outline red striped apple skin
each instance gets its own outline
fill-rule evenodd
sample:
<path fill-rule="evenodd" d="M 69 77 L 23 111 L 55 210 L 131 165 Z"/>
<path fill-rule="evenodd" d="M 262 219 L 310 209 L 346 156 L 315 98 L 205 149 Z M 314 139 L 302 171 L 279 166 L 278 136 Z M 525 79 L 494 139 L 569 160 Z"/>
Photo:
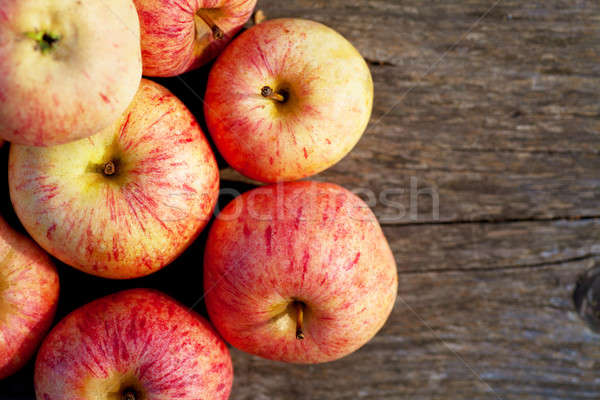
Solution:
<path fill-rule="evenodd" d="M 364 202 L 346 189 L 334 184 L 303 181 L 266 186 L 247 192 L 233 200 L 217 218 L 211 227 L 205 253 L 204 279 L 207 307 L 211 320 L 226 341 L 244 351 L 270 359 L 296 363 L 317 363 L 335 360 L 351 353 L 369 341 L 384 324 L 394 305 L 397 289 L 397 269 L 391 250 L 375 217 Z M 296 338 L 298 314 L 293 304 L 303 303 L 303 340 Z"/>
<path fill-rule="evenodd" d="M 54 317 L 59 295 L 59 280 L 57 272 L 48 255 L 28 238 L 14 230 L 0 217 L 0 380 L 17 371 L 30 359 L 49 328 Z"/>
<path fill-rule="evenodd" d="M 143 75 L 148 76 L 175 76 L 202 66 L 212 60 L 222 51 L 250 17 L 256 4 L 256 0 L 134 0 L 139 16 L 141 32 L 141 39 L 143 66 Z M 224 37 L 220 39 L 215 38 L 209 25 L 199 15 L 206 15 L 223 31 Z"/>
<path fill-rule="evenodd" d="M 36 361 L 34 379 L 37 400 L 113 400 L 130 399 L 123 394 L 130 391 L 136 400 L 196 400 L 200 399 L 223 400 L 229 398 L 233 377 L 232 363 L 227 347 L 208 321 L 166 295 L 150 289 L 134 289 L 117 293 L 97 300 L 74 311 L 57 324 L 42 344 Z"/>
<path fill-rule="evenodd" d="M 373 84 L 367 64 L 355 48 L 344 38 L 332 29 L 316 22 L 298 19 L 275 19 L 254 26 L 235 39 L 218 58 L 210 72 L 205 98 L 204 109 L 209 131 L 221 154 L 232 167 L 250 178 L 264 182 L 292 181 L 316 174 L 335 164 L 353 148 L 365 130 L 370 117 L 373 100 Z M 261 96 L 261 89 L 267 86 L 275 92 L 284 94 L 286 100 L 282 102 Z"/>
<path fill-rule="evenodd" d="M 53 147 L 11 146 L 9 158 L 9 184 L 11 200 L 19 218 L 29 233 L 43 248 L 62 261 L 87 273 L 109 278 L 124 279 L 147 275 L 170 263 L 196 238 L 211 216 L 218 195 L 219 177 L 216 161 L 209 144 L 192 114 L 178 99 L 165 88 L 149 80 L 143 80 L 130 107 L 112 126 L 89 138 Z M 109 162 L 115 162 L 114 175 L 106 175 L 104 169 Z"/>
<path fill-rule="evenodd" d="M 138 16 L 131 0 L 14 0 L 3 0 L 0 7 L 0 137 L 11 142 L 26 145 L 48 146 L 64 143 L 93 135 L 113 123 L 128 106 L 135 94 L 141 78 L 142 64 L 139 36 L 140 32 Z M 36 34 L 48 34 L 57 40 L 45 51 L 32 36 Z"/>

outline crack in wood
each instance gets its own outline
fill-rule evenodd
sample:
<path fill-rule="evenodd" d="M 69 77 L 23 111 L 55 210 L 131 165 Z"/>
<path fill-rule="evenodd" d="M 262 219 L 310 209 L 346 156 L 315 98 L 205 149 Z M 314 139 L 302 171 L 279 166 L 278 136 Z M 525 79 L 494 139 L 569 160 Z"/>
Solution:
<path fill-rule="evenodd" d="M 595 220 L 600 219 L 600 215 L 587 215 L 583 216 L 558 216 L 534 218 L 497 218 L 470 220 L 454 220 L 411 222 L 404 222 L 392 223 L 380 222 L 381 225 L 390 227 L 395 226 L 419 226 L 452 225 L 475 224 L 506 224 L 530 222 L 541 222 L 564 221 L 574 221 Z"/>
<path fill-rule="evenodd" d="M 461 269 L 448 268 L 446 269 L 441 268 L 422 270 L 398 270 L 399 275 L 413 275 L 435 273 L 441 274 L 442 273 L 469 273 L 474 272 L 493 273 L 507 271 L 528 270 L 542 268 L 564 264 L 583 261 L 600 257 L 600 253 L 589 253 L 584 255 L 551 261 L 527 264 L 501 266 L 488 268 L 480 267 L 473 267 Z"/>
<path fill-rule="evenodd" d="M 365 62 L 369 65 L 376 66 L 396 66 L 395 64 L 389 61 L 385 60 L 374 59 L 370 58 L 364 57 Z"/>
<path fill-rule="evenodd" d="M 475 152 L 498 153 L 532 154 L 555 155 L 567 155 L 571 154 L 575 155 L 586 154 L 595 155 L 600 154 L 600 149 L 580 150 L 569 149 L 565 150 L 545 149 L 521 149 L 499 148 L 451 148 L 450 150 L 454 151 L 463 152 Z"/>

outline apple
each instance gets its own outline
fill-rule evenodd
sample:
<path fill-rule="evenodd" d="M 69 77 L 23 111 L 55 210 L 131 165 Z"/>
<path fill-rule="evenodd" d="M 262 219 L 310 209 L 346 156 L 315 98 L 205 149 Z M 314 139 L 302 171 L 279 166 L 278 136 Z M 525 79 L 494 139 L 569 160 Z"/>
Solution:
<path fill-rule="evenodd" d="M 233 200 L 215 220 L 209 233 L 204 260 L 205 301 L 211 320 L 226 341 L 244 351 L 269 359 L 297 363 L 317 363 L 335 360 L 355 351 L 373 337 L 386 321 L 395 302 L 398 282 L 394 257 L 375 216 L 361 199 L 340 186 L 328 183 L 302 181 L 265 186 L 249 191 Z"/>
<path fill-rule="evenodd" d="M 224 400 L 228 398 L 232 386 L 233 374 L 232 364 L 228 349 L 208 321 L 161 292 L 147 289 L 132 289 L 107 296 L 80 307 L 64 318 L 50 333 L 41 346 L 35 365 L 34 381 L 37 400 L 199 400 Z"/>
<path fill-rule="evenodd" d="M 44 147 L 12 145 L 9 154 L 9 187 L 12 203 L 19 218 L 30 235 L 48 252 L 64 262 L 85 272 L 104 277 L 121 279 L 138 277 L 152 273 L 174 260 L 196 237 L 209 220 L 218 195 L 219 177 L 216 161 L 207 140 L 193 116 L 185 106 L 165 88 L 149 80 L 142 80 L 138 93 L 127 110 L 113 125 L 93 136 L 58 146 Z"/>
<path fill-rule="evenodd" d="M 28 238 L 14 230 L 0 217 L 0 380 L 12 374 L 22 367 L 32 356 L 50 326 L 54 316 L 59 296 L 59 280 L 57 272 L 48 255 Z"/>
<path fill-rule="evenodd" d="M 141 56 L 139 36 L 139 21 L 132 0 L 19 0 L 4 0 L 0 8 L 0 138 L 19 144 L 45 146 L 64 143 L 92 135 L 109 126 L 125 110 L 135 94 L 141 78 Z"/>
<path fill-rule="evenodd" d="M 205 97 L 204 109 L 209 132 L 222 155 L 232 167 L 250 178 L 264 182 L 290 181 L 313 175 L 335 164 L 353 148 L 366 128 L 371 113 L 373 98 L 373 84 L 367 64 L 355 48 L 339 34 L 320 23 L 298 19 L 275 19 L 256 25 L 243 33 L 231 43 L 219 57 L 210 72 Z"/>
<path fill-rule="evenodd" d="M 183 0 L 175 2 L 171 0 L 134 0 L 139 16 L 141 31 L 141 43 L 144 75 L 165 77 L 178 75 L 206 64 L 220 53 L 250 17 L 256 4 L 256 0 Z"/>

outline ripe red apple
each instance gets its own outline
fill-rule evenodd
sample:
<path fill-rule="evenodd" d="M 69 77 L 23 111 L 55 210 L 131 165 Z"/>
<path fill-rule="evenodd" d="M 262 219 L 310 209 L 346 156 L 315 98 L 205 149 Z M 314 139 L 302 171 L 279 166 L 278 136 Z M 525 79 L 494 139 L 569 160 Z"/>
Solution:
<path fill-rule="evenodd" d="M 208 321 L 166 295 L 154 290 L 136 289 L 117 293 L 94 301 L 72 312 L 57 325 L 43 342 L 36 361 L 34 379 L 37 400 L 196 400 L 223 400 L 228 398 L 233 380 L 232 362 L 226 345 L 214 330 Z"/>
<path fill-rule="evenodd" d="M 141 78 L 141 57 L 139 35 L 139 21 L 132 0 L 4 0 L 0 7 L 0 137 L 14 143 L 44 146 L 63 143 L 92 135 L 109 126 L 125 110 L 135 94 Z"/>
<path fill-rule="evenodd" d="M 174 2 L 173 0 L 134 0 L 140 18 L 143 67 L 143 73 L 147 76 L 175 76 L 203 65 L 210 61 L 219 54 L 250 17 L 257 0 L 183 0 Z"/>
<path fill-rule="evenodd" d="M 219 177 L 215 158 L 205 137 L 193 116 L 183 104 L 165 88 L 148 80 L 142 80 L 138 93 L 125 113 L 110 127 L 91 137 L 62 145 L 50 147 L 11 146 L 9 158 L 9 184 L 11 199 L 18 217 L 32 237 L 47 251 L 64 262 L 91 274 L 118 279 L 138 277 L 152 273 L 174 260 L 196 237 L 210 218 L 218 193 Z"/>
<path fill-rule="evenodd" d="M 57 272 L 49 257 L 28 238 L 13 230 L 4 220 L 0 217 L 0 380 L 12 374 L 22 367 L 32 356 L 52 322 L 57 304 L 59 293 L 59 281 Z"/>
<path fill-rule="evenodd" d="M 334 184 L 303 181 L 267 186 L 249 191 L 233 200 L 216 219 L 210 231 L 206 248 L 204 272 L 206 303 L 213 324 L 228 342 L 241 350 L 270 359 L 298 363 L 316 363 L 334 360 L 349 354 L 370 340 L 385 322 L 393 307 L 397 290 L 397 271 L 393 255 L 376 218 L 364 202 L 346 189 Z"/>
<path fill-rule="evenodd" d="M 373 84 L 367 64 L 355 48 L 337 32 L 317 22 L 295 19 L 276 19 L 256 25 L 242 34 L 231 43 L 217 60 L 209 75 L 204 108 L 208 128 L 220 152 L 231 166 L 248 177 L 264 182 L 291 181 L 315 174 L 333 165 L 346 155 L 358 141 L 367 126 L 372 108 Z"/>

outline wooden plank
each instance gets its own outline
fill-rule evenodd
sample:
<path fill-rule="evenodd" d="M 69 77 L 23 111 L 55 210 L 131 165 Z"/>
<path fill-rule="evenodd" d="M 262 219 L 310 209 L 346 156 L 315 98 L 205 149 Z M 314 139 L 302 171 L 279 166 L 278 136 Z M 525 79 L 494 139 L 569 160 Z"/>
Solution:
<path fill-rule="evenodd" d="M 268 17 L 302 17 L 321 21 L 341 32 L 354 43 L 370 64 L 376 92 L 372 123 L 355 150 L 337 165 L 316 178 L 339 183 L 362 194 L 378 215 L 397 259 L 400 276 L 399 300 L 386 326 L 366 347 L 335 363 L 313 366 L 288 365 L 260 359 L 232 349 L 236 373 L 232 400 L 325 399 L 600 399 L 600 336 L 591 333 L 575 313 L 571 297 L 578 276 L 600 261 L 600 40 L 600 2 L 589 0 L 556 0 L 540 2 L 481 0 L 433 2 L 382 0 L 351 2 L 336 0 L 258 0 Z M 109 281 L 85 275 L 60 264 L 62 287 L 58 318 L 88 301 L 114 291 L 137 286 L 156 287 L 192 306 L 201 293 L 202 239 L 172 265 L 154 275 L 131 282 Z M 159 80 L 175 91 L 201 120 L 202 104 L 187 86 L 202 95 L 208 67 L 179 79 Z M 22 372 L 0 383 L 0 398 L 6 394 L 12 399 L 33 399 L 32 362 Z M 223 178 L 244 180 L 228 169 L 223 169 Z M 8 204 L 0 208 L 10 214 Z M 249 186 L 234 185 L 245 191 Z"/>
<path fill-rule="evenodd" d="M 392 226 L 384 227 L 384 231 L 394 252 L 400 274 L 405 273 L 490 270 L 520 268 L 525 275 L 528 267 L 533 268 L 545 265 L 581 259 L 600 254 L 600 218 L 574 221 L 564 220 L 550 221 L 495 223 L 478 223 L 431 225 Z"/>
<path fill-rule="evenodd" d="M 600 4 L 592 1 L 556 1 L 531 4 L 515 1 L 496 2 L 488 0 L 433 2 L 379 0 L 362 2 L 294 0 L 289 1 L 261 0 L 258 6 L 270 17 L 303 17 L 323 22 L 344 34 L 370 62 L 375 84 L 376 99 L 372 120 L 366 134 L 352 153 L 336 166 L 316 177 L 375 194 L 374 208 L 384 223 L 521 219 L 600 215 L 600 105 L 597 94 L 600 90 Z M 436 192 L 439 199 L 439 215 L 434 212 L 434 205 L 426 190 Z"/>
<path fill-rule="evenodd" d="M 232 398 L 236 400 L 383 399 L 591 399 L 600 397 L 600 379 L 597 374 L 600 357 L 599 336 L 592 333 L 579 318 L 573 307 L 572 294 L 578 276 L 600 260 L 600 219 L 581 221 L 557 221 L 528 223 L 470 224 L 452 224 L 433 226 L 386 227 L 386 232 L 394 248 L 400 272 L 398 301 L 386 326 L 370 343 L 349 357 L 329 364 L 310 366 L 288 365 L 264 360 L 233 350 L 236 377 Z"/>

